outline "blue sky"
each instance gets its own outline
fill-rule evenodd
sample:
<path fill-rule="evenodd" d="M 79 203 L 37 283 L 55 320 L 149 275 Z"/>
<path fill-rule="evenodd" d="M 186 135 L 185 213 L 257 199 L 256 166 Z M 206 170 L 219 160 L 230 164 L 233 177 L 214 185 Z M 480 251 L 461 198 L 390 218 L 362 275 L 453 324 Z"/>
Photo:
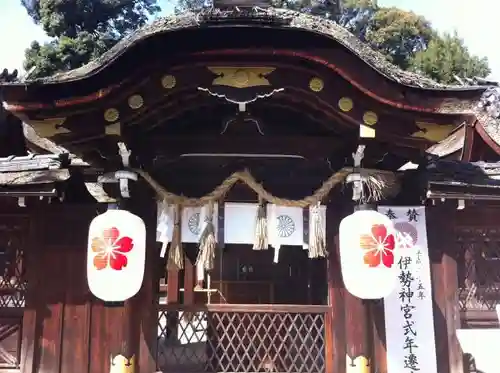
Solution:
<path fill-rule="evenodd" d="M 457 30 L 459 36 L 463 38 L 470 51 L 474 54 L 488 57 L 490 65 L 493 71 L 492 78 L 500 81 L 500 49 L 497 45 L 500 34 L 500 22 L 497 17 L 500 12 L 500 0 L 494 0 L 443 0 L 379 0 L 379 5 L 386 6 L 396 6 L 407 10 L 411 10 L 426 17 L 437 30 L 451 32 Z M 18 0 L 1 0 L 0 15 L 0 68 L 21 68 L 25 50 L 34 39 L 42 42 L 48 40 L 41 29 L 33 24 Z M 163 9 L 163 14 L 170 12 L 173 4 L 168 0 L 159 0 Z"/>

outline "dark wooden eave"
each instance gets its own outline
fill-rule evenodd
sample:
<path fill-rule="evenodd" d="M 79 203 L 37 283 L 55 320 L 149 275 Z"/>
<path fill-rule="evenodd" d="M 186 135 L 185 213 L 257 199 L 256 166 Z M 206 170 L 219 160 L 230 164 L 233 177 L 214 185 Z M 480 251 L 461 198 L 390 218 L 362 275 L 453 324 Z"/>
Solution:
<path fill-rule="evenodd" d="M 160 65 L 165 66 L 165 59 L 172 59 L 179 55 L 190 55 L 191 60 L 210 54 L 232 54 L 247 58 L 244 50 L 253 47 L 252 55 L 287 55 L 331 68 L 355 85 L 364 85 L 382 100 L 404 108 L 416 108 L 429 112 L 464 113 L 471 109 L 471 102 L 477 99 L 486 88 L 479 86 L 454 86 L 444 85 L 417 74 L 401 70 L 392 64 L 381 54 L 372 49 L 342 27 L 327 19 L 284 9 L 267 8 L 263 9 L 235 9 L 222 11 L 214 9 L 197 14 L 189 12 L 158 20 L 132 34 L 99 58 L 80 68 L 41 79 L 3 84 L 3 97 L 9 104 L 9 110 L 15 110 L 15 104 L 35 102 L 67 106 L 69 97 L 79 96 L 77 103 L 92 101 L 91 95 L 98 92 L 98 97 L 102 98 L 119 89 L 123 81 L 129 78 L 132 71 L 144 71 L 145 65 L 157 60 L 149 54 L 153 51 L 167 51 Z M 254 48 L 258 39 L 259 48 Z M 352 81 L 353 76 L 361 79 Z"/>
<path fill-rule="evenodd" d="M 89 194 L 99 202 L 111 202 L 115 199 L 109 198 L 101 186 L 96 183 L 97 175 L 91 170 L 87 173 L 83 171 L 88 168 L 88 164 L 73 155 L 66 153 L 61 153 L 57 154 L 41 154 L 43 155 L 32 154 L 25 156 L 12 156 L 0 158 L 0 196 L 21 197 L 39 196 L 40 197 L 60 197 L 68 188 L 84 190 L 85 187 Z"/>
<path fill-rule="evenodd" d="M 58 185 L 67 182 L 70 178 L 71 174 L 68 168 L 71 164 L 71 160 L 68 154 L 49 154 L 41 155 L 32 154 L 25 156 L 12 156 L 0 158 L 0 195 L 19 196 L 58 196 Z"/>
<path fill-rule="evenodd" d="M 461 125 L 455 130 L 446 138 L 438 143 L 432 146 L 426 150 L 427 153 L 436 156 L 440 158 L 445 157 L 450 155 L 461 151 L 464 147 L 466 139 L 465 132 L 466 134 L 466 124 Z"/>
<path fill-rule="evenodd" d="M 500 200 L 500 162 L 491 163 L 483 162 L 468 162 L 441 160 L 437 160 L 429 163 L 422 174 L 426 181 L 427 187 L 427 197 L 431 199 L 439 199 L 443 198 L 450 199 L 491 200 Z"/>
<path fill-rule="evenodd" d="M 42 155 L 32 154 L 25 156 L 12 156 L 0 158 L 0 173 L 28 171 L 51 170 L 65 168 L 71 165 L 70 155 L 62 153 L 63 154 L 46 154 Z"/>
<path fill-rule="evenodd" d="M 103 127 L 78 125 L 84 122 L 89 123 L 102 122 L 102 113 L 95 109 L 105 107 L 107 100 L 115 104 L 126 92 L 139 89 L 137 83 L 139 78 L 144 80 L 144 63 L 153 63 L 155 74 L 165 74 L 172 68 L 177 69 L 188 61 L 206 66 L 207 61 L 264 61 L 295 65 L 308 64 L 323 76 L 338 76 L 372 102 L 381 118 L 379 128 L 385 123 L 405 123 L 393 129 L 399 138 L 410 135 L 415 123 L 429 117 L 431 122 L 448 125 L 469 124 L 483 137 L 488 145 L 500 154 L 500 136 L 495 135 L 496 121 L 480 104 L 489 87 L 478 83 L 473 86 L 452 86 L 440 84 L 414 73 L 402 71 L 388 62 L 384 56 L 373 50 L 337 24 L 321 18 L 288 10 L 268 8 L 264 9 L 234 9 L 224 10 L 214 9 L 197 14 L 190 12 L 156 21 L 123 40 L 102 56 L 84 67 L 42 79 L 17 82 L 4 82 L 0 84 L 6 108 L 21 118 L 29 119 L 31 123 L 60 115 L 64 117 L 58 128 L 68 127 L 69 135 L 64 133 L 55 140 L 58 144 L 73 145 L 104 137 Z M 462 142 L 460 138 L 462 131 L 447 139 L 448 143 L 437 145 L 433 154 L 457 152 L 461 141 L 463 152 L 467 152 L 468 132 L 464 131 Z M 350 122 L 356 126 L 361 122 L 354 111 L 362 107 L 362 100 L 358 100 L 351 117 L 342 113 L 329 112 L 321 104 L 314 110 L 333 116 L 324 122 Z M 299 96 L 300 89 L 283 98 L 289 107 L 298 107 L 307 100 Z M 182 100 L 182 105 L 174 104 L 182 97 L 173 91 L 167 100 L 180 109 L 190 100 Z M 299 112 L 311 112 L 312 104 L 321 97 L 319 93 L 306 107 L 300 107 Z M 431 144 L 417 143 L 411 138 L 411 143 L 399 144 L 404 146 L 424 148 Z M 163 50 L 164 54 L 151 59 L 151 50 Z M 125 127 L 130 116 L 120 116 L 120 123 Z M 394 143 L 393 138 L 382 138 L 385 133 L 379 130 L 382 141 Z M 182 82 L 176 87 L 190 93 L 188 87 Z M 172 112 L 167 112 L 163 117 L 173 122 Z M 259 48 L 255 48 L 255 39 L 265 43 Z M 338 97 L 330 97 L 323 102 L 337 102 Z M 238 37 L 227 38 L 229 31 Z M 404 127 L 409 133 L 397 133 Z M 290 97 L 298 98 L 299 102 L 292 102 Z M 84 118 L 82 113 L 93 111 Z M 202 102 L 200 97 L 190 101 Z M 199 84 L 196 79 L 188 84 Z M 334 84 L 324 89 L 325 94 Z"/>

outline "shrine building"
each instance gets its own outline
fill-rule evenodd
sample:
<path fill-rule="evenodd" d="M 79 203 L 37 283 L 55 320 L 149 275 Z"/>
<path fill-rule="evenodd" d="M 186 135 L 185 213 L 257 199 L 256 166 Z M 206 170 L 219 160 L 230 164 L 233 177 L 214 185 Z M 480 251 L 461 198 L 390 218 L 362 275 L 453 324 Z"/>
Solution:
<path fill-rule="evenodd" d="M 255 373 L 497 373 L 496 354 L 490 348 L 500 343 L 497 308 L 500 304 L 500 91 L 496 84 L 479 79 L 466 86 L 448 86 L 399 69 L 340 26 L 328 20 L 289 10 L 260 7 L 230 7 L 161 18 L 130 35 L 102 56 L 83 67 L 44 78 L 28 80 L 4 73 L 0 76 L 0 268 L 0 373 Z"/>

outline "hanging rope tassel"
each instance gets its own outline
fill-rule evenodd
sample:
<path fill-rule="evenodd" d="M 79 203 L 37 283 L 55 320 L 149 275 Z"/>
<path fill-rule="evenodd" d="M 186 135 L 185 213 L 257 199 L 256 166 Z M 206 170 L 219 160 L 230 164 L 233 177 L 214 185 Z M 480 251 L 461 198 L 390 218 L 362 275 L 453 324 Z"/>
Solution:
<path fill-rule="evenodd" d="M 213 217 L 214 207 L 213 203 L 209 203 L 206 207 L 207 211 L 204 221 L 205 226 L 201 234 L 199 245 L 199 251 L 198 256 L 196 262 L 196 266 L 200 266 L 207 271 L 212 270 L 214 266 L 216 243 L 215 233 L 215 229 L 213 221 Z"/>
<path fill-rule="evenodd" d="M 172 240 L 170 244 L 167 261 L 167 270 L 180 270 L 184 268 L 184 253 L 182 248 L 181 229 L 181 209 L 180 205 L 175 205 L 174 210 L 174 224 L 172 236 Z"/>
<path fill-rule="evenodd" d="M 310 207 L 310 223 L 309 246 L 309 258 L 327 257 L 326 243 L 325 232 L 322 218 L 321 213 L 320 203 L 315 204 Z"/>
<path fill-rule="evenodd" d="M 259 204 L 257 212 L 255 227 L 255 235 L 253 247 L 253 250 L 268 250 L 268 240 L 267 219 L 266 203 L 259 197 Z"/>

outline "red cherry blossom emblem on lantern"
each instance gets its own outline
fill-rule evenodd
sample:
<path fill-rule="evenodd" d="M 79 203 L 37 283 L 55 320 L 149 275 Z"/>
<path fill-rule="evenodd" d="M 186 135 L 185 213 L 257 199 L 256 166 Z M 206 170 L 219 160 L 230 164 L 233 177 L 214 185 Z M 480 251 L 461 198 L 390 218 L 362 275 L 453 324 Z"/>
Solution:
<path fill-rule="evenodd" d="M 382 263 L 386 268 L 391 268 L 394 263 L 394 258 L 395 238 L 393 234 L 388 234 L 387 229 L 384 225 L 380 224 L 376 225 L 373 225 L 371 229 L 371 234 L 360 235 L 360 246 L 365 252 L 363 257 L 364 263 L 371 267 L 378 267 Z"/>
<path fill-rule="evenodd" d="M 104 230 L 102 236 L 93 238 L 91 245 L 92 251 L 96 254 L 93 260 L 94 267 L 99 271 L 108 267 L 114 270 L 121 270 L 127 266 L 127 257 L 125 254 L 131 251 L 133 247 L 133 241 L 130 237 L 124 236 L 120 237 L 120 231 L 115 227 Z"/>

